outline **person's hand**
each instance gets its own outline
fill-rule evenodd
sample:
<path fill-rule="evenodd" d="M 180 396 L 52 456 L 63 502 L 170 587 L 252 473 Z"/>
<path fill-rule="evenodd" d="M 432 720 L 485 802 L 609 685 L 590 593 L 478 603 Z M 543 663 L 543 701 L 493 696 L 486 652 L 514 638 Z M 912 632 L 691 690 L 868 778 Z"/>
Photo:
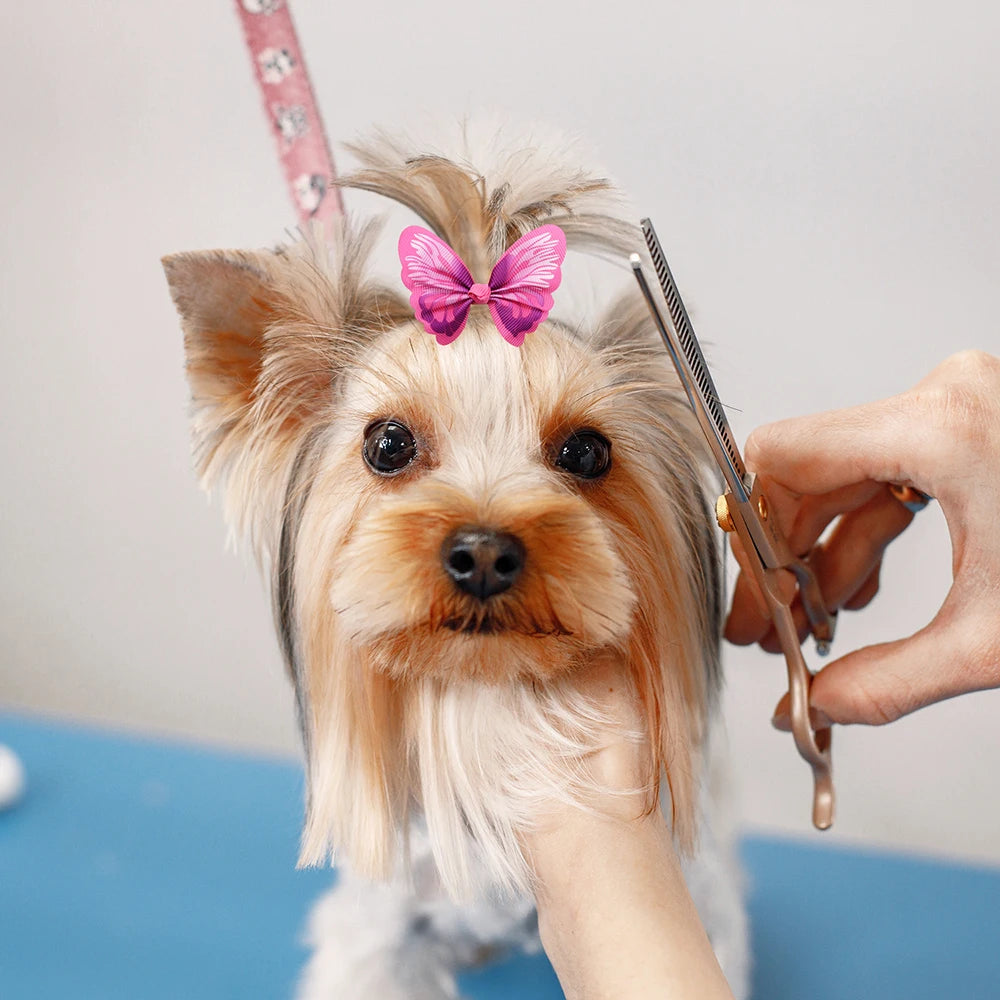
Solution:
<path fill-rule="evenodd" d="M 669 827 L 659 808 L 650 809 L 650 776 L 642 710 L 622 663 L 608 655 L 578 673 L 577 688 L 607 722 L 598 748 L 580 763 L 605 791 L 579 807 L 558 797 L 540 806 L 536 823 L 521 835 L 532 870 L 541 939 L 568 1000 L 644 1000 L 649 997 L 732 1000 L 732 995 L 688 891 Z"/>
<path fill-rule="evenodd" d="M 1000 358 L 971 350 L 950 357 L 910 391 L 881 402 L 777 423 L 757 429 L 746 442 L 746 465 L 759 474 L 770 503 L 796 555 L 809 553 L 829 610 L 866 606 L 877 593 L 883 551 L 914 517 L 889 491 L 887 483 L 910 485 L 936 498 L 947 520 L 953 551 L 953 586 L 934 620 L 911 637 L 863 648 L 834 661 L 815 676 L 810 697 L 816 723 L 886 723 L 926 705 L 966 692 L 1000 686 L 1000 466 Z M 737 645 L 758 642 L 770 652 L 780 649 L 736 539 L 733 550 L 743 566 L 735 591 L 725 636 Z M 788 729 L 787 697 L 777 706 L 775 726 Z M 808 633 L 804 611 L 794 608 L 801 640 Z M 827 525 L 840 516 L 828 539 L 816 544 Z"/>

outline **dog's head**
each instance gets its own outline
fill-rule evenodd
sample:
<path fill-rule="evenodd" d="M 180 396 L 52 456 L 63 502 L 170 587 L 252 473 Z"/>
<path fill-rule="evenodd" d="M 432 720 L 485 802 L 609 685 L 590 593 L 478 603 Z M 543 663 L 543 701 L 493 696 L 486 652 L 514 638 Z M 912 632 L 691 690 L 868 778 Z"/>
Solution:
<path fill-rule="evenodd" d="M 471 830 L 496 873 L 523 878 L 515 830 L 542 789 L 574 781 L 573 754 L 585 753 L 593 715 L 573 692 L 573 671 L 608 651 L 625 661 L 646 716 L 652 789 L 666 767 L 678 837 L 689 842 L 693 831 L 697 747 L 717 676 L 718 594 L 715 557 L 700 486 L 702 453 L 698 431 L 638 296 L 628 294 L 582 325 L 549 319 L 517 349 L 501 340 L 485 308 L 473 308 L 460 339 L 442 347 L 419 326 L 402 292 L 377 282 L 367 264 L 375 228 L 339 224 L 328 244 L 313 238 L 275 252 L 179 254 L 164 261 L 185 331 L 197 463 L 206 483 L 225 487 L 227 513 L 240 534 L 249 537 L 271 575 L 278 632 L 296 688 L 309 763 L 310 795 L 303 858 L 312 862 L 339 846 L 365 871 L 384 875 L 412 803 L 423 808 L 446 880 L 456 887 L 467 878 L 462 843 Z M 385 139 L 357 149 L 366 166 L 349 182 L 406 203 L 454 247 L 480 282 L 509 244 L 542 221 L 559 223 L 573 247 L 621 254 L 637 245 L 636 232 L 607 211 L 609 184 L 521 151 L 484 175 L 441 157 L 415 157 Z"/>

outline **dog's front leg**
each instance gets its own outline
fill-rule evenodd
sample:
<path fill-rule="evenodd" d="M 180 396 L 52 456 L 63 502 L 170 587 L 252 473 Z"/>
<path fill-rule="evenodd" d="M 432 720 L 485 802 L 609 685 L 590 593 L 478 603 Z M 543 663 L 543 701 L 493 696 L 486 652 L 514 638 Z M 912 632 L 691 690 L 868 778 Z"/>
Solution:
<path fill-rule="evenodd" d="M 342 869 L 335 887 L 317 902 L 309 921 L 308 940 L 314 952 L 300 982 L 298 1000 L 456 1000 L 459 995 L 455 977 L 458 970 L 481 964 L 516 948 L 532 951 L 540 947 L 533 901 L 488 892 L 471 902 L 457 903 L 444 893 L 425 838 L 416 831 L 411 843 L 411 878 L 408 882 L 372 883 Z"/>

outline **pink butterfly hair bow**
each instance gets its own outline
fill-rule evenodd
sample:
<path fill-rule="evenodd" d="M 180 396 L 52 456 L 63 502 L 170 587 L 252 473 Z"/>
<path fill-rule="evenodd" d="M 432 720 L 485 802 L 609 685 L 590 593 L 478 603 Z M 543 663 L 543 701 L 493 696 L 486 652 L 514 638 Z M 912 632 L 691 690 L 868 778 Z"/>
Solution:
<path fill-rule="evenodd" d="M 533 332 L 546 317 L 553 306 L 552 292 L 560 285 L 561 266 L 566 254 L 565 234 L 557 225 L 547 224 L 531 231 L 512 244 L 500 258 L 493 269 L 487 284 L 474 282 L 470 271 L 453 249 L 429 230 L 414 226 L 405 228 L 399 239 L 399 254 L 402 267 L 402 281 L 411 292 L 410 302 L 418 320 L 442 345 L 452 343 L 464 329 L 472 304 L 486 304 L 501 336 L 513 346 L 520 346 L 527 334 Z"/>

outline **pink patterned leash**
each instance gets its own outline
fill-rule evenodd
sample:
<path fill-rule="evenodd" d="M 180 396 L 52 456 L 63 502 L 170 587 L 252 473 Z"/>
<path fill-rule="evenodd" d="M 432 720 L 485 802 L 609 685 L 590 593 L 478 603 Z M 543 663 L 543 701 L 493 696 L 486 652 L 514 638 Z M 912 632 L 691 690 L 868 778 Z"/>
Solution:
<path fill-rule="evenodd" d="M 318 219 L 326 229 L 329 221 L 344 210 L 331 153 L 288 6 L 288 0 L 235 0 L 269 125 L 277 143 L 279 156 L 291 197 L 301 224 Z"/>

